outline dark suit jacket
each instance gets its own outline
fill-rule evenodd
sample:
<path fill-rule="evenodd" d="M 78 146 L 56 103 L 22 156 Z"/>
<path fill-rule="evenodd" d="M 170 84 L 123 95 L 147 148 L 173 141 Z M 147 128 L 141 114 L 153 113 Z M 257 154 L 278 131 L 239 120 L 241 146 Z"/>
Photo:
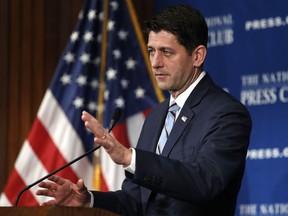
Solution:
<path fill-rule="evenodd" d="M 168 139 L 161 156 L 155 154 L 155 150 L 167 112 L 169 101 L 165 101 L 152 110 L 146 119 L 139 138 L 136 150 L 136 171 L 134 175 L 126 172 L 126 178 L 123 183 L 122 190 L 108 193 L 94 192 L 94 206 L 104 208 L 126 215 L 178 215 L 233 216 L 235 211 L 237 197 L 241 184 L 245 163 L 251 128 L 251 118 L 245 107 L 238 101 L 213 83 L 210 77 L 207 73 L 188 98 L 180 113 Z"/>

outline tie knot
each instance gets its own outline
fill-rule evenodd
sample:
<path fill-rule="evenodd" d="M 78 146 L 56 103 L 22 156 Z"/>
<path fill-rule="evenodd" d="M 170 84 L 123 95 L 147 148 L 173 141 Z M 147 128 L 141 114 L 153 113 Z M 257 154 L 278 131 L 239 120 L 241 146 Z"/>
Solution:
<path fill-rule="evenodd" d="M 176 104 L 178 103 L 173 102 L 170 106 L 169 108 L 169 112 L 173 112 L 175 114 L 179 109 L 180 107 Z"/>

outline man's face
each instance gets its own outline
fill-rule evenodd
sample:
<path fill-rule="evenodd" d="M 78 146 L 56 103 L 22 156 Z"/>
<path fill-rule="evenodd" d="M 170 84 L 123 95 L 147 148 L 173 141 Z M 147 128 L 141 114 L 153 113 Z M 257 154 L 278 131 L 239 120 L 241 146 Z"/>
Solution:
<path fill-rule="evenodd" d="M 192 82 L 195 71 L 194 65 L 193 54 L 189 56 L 184 46 L 180 45 L 177 40 L 176 36 L 171 33 L 164 31 L 157 32 L 150 32 L 148 38 L 148 44 L 147 44 L 150 60 L 151 65 L 158 85 L 160 89 L 164 90 L 168 90 L 175 98 L 181 93 L 187 89 Z"/>

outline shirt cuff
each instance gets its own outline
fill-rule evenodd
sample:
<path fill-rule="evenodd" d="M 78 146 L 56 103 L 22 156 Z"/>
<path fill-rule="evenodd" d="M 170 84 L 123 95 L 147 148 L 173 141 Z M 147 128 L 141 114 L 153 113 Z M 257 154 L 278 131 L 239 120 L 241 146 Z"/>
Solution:
<path fill-rule="evenodd" d="M 94 197 L 91 191 L 88 190 L 89 193 L 91 198 L 90 201 L 90 207 L 93 207 L 94 203 Z"/>
<path fill-rule="evenodd" d="M 135 172 L 136 166 L 136 152 L 134 148 L 130 148 L 132 151 L 131 162 L 129 166 L 125 167 L 124 168 L 124 169 L 132 174 L 136 173 Z"/>

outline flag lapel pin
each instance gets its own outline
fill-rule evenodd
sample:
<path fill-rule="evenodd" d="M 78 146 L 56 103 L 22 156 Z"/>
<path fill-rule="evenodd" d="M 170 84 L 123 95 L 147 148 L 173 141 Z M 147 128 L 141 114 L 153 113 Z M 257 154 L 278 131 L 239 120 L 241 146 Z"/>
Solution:
<path fill-rule="evenodd" d="M 181 119 L 183 122 L 186 122 L 188 118 L 186 116 L 182 116 Z"/>

